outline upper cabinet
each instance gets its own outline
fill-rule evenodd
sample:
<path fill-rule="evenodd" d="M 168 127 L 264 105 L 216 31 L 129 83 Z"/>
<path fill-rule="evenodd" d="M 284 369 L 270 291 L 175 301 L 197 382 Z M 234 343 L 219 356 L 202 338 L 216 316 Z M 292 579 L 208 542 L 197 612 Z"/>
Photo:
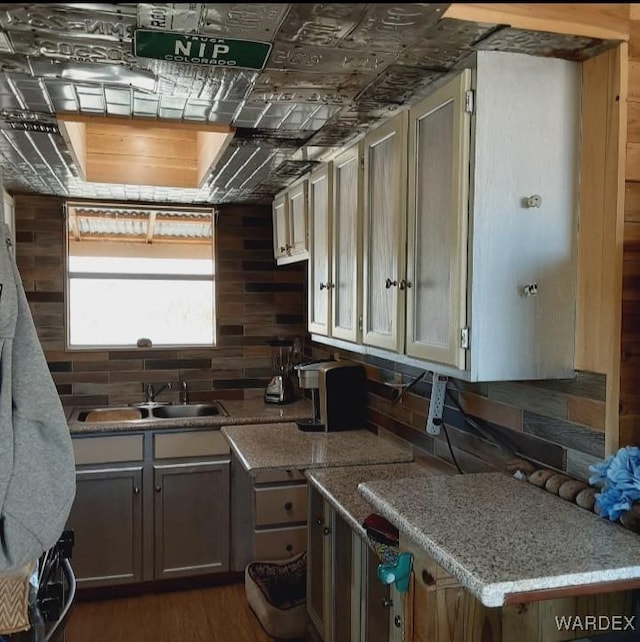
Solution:
<path fill-rule="evenodd" d="M 331 332 L 331 290 L 333 286 L 332 275 L 332 248 L 333 172 L 333 165 L 329 163 L 323 165 L 311 173 L 308 181 L 309 197 L 309 239 L 308 310 L 309 328 L 310 332 L 330 336 Z"/>
<path fill-rule="evenodd" d="M 331 337 L 359 343 L 361 335 L 361 298 L 362 248 L 361 244 L 362 212 L 362 144 L 356 144 L 333 160 L 333 213 L 331 243 L 332 260 L 331 295 Z"/>
<path fill-rule="evenodd" d="M 466 348 L 460 337 L 466 325 L 468 184 L 471 105 L 466 101 L 471 89 L 471 72 L 467 70 L 415 107 L 410 113 L 409 208 L 407 256 L 407 324 L 406 353 L 410 356 L 448 365 L 465 370 Z"/>
<path fill-rule="evenodd" d="M 577 192 L 580 98 L 580 65 L 568 61 L 501 52 L 479 51 L 463 70 L 420 102 L 367 135 L 361 143 L 334 159 L 334 195 L 332 257 L 332 276 L 327 278 L 333 306 L 330 333 L 310 327 L 311 332 L 352 342 L 355 350 L 384 356 L 383 349 L 424 368 L 470 381 L 488 381 L 559 378 L 573 376 L 576 291 Z M 359 149 L 363 154 L 362 191 L 359 169 Z M 363 226 L 361 238 L 358 223 L 361 203 Z"/>
<path fill-rule="evenodd" d="M 304 260 L 308 259 L 308 205 L 307 178 L 304 177 L 276 196 L 272 205 L 274 242 L 274 255 L 278 265 Z"/>
<path fill-rule="evenodd" d="M 405 269 L 405 246 L 407 179 L 407 113 L 403 112 L 364 138 L 364 165 L 363 296 L 363 343 L 369 345 L 401 352 L 403 348 Z"/>

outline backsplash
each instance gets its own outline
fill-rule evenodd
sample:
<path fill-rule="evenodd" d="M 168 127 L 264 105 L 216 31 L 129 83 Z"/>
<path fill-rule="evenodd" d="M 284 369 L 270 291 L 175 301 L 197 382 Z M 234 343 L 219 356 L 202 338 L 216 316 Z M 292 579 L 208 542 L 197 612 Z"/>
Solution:
<path fill-rule="evenodd" d="M 505 469 L 509 461 L 521 456 L 538 463 L 542 467 L 563 471 L 572 477 L 585 480 L 589 477 L 588 465 L 604 458 L 605 376 L 580 371 L 575 379 L 519 382 L 471 383 L 449 378 L 448 389 L 452 396 L 446 399 L 443 417 L 458 462 L 464 472 L 481 472 Z M 313 359 L 322 359 L 334 356 L 362 363 L 366 370 L 369 390 L 367 411 L 370 424 L 375 430 L 411 442 L 417 459 L 423 450 L 451 463 L 451 457 L 444 432 L 434 438 L 425 431 L 431 392 L 430 373 L 403 394 L 399 402 L 393 403 L 398 390 L 384 384 L 390 382 L 409 383 L 421 374 L 423 370 L 384 359 L 349 352 L 313 342 L 306 347 L 306 356 Z M 486 435 L 495 435 L 503 448 L 481 434 L 467 423 L 456 402 Z"/>
<path fill-rule="evenodd" d="M 273 257 L 271 207 L 255 205 L 220 205 L 216 237 L 217 245 L 218 345 L 215 349 L 65 351 L 64 318 L 64 229 L 61 198 L 16 194 L 16 259 L 40 339 L 63 404 L 67 406 L 119 404 L 143 400 L 143 384 L 188 380 L 193 401 L 263 397 L 265 386 L 272 373 L 268 341 L 275 336 L 302 337 L 306 333 L 305 264 L 299 263 L 277 268 Z M 161 399 L 178 401 L 179 385 L 164 393 Z"/>

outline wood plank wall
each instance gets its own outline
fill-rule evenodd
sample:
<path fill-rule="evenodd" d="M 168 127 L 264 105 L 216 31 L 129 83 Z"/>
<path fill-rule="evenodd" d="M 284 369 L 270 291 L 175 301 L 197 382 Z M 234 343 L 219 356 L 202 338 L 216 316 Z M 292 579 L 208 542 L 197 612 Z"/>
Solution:
<path fill-rule="evenodd" d="M 629 7 L 630 28 L 627 140 L 624 241 L 623 266 L 622 319 L 620 393 L 620 445 L 640 445 L 640 6 L 632 3 Z"/>

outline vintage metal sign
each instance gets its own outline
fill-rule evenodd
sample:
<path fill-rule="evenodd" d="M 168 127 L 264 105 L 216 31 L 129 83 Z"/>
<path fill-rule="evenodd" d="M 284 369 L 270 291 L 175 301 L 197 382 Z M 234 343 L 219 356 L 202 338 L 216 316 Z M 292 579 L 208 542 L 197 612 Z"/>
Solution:
<path fill-rule="evenodd" d="M 134 55 L 139 57 L 150 58 L 172 62 L 181 62 L 201 65 L 253 69 L 259 70 L 263 68 L 271 50 L 271 43 L 219 38 L 193 34 L 177 33 L 138 29 L 134 33 Z"/>
<path fill-rule="evenodd" d="M 204 4 L 198 3 L 180 3 L 154 4 L 138 3 L 138 26 L 144 28 L 164 31 L 197 32 L 199 28 Z"/>

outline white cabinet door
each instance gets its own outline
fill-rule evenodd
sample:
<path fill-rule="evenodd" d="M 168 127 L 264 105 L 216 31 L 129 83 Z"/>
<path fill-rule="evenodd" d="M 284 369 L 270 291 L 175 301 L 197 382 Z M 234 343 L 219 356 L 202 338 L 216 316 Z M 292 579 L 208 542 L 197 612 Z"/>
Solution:
<path fill-rule="evenodd" d="M 409 207 L 407 261 L 407 322 L 406 351 L 408 355 L 464 369 L 466 353 L 461 344 L 461 333 L 466 324 L 468 193 L 470 116 L 465 110 L 465 95 L 470 86 L 470 72 L 466 70 L 412 109 L 410 113 Z"/>
<path fill-rule="evenodd" d="M 405 266 L 406 179 L 407 155 L 407 112 L 404 112 L 364 138 L 364 204 L 363 283 L 363 344 L 403 352 Z"/>
<path fill-rule="evenodd" d="M 286 197 L 286 193 L 281 193 L 274 199 L 272 208 L 273 218 L 273 229 L 274 255 L 276 259 L 282 258 L 288 255 L 289 236 L 288 223 L 288 202 Z"/>
<path fill-rule="evenodd" d="M 333 284 L 331 278 L 331 241 L 333 178 L 331 164 L 325 164 L 309 176 L 309 243 L 308 304 L 309 331 L 313 333 L 330 336 L 331 303 L 330 292 Z"/>
<path fill-rule="evenodd" d="M 361 259 L 361 227 L 362 189 L 361 144 L 350 148 L 334 160 L 334 200 L 332 233 L 333 241 L 332 272 L 334 286 L 331 290 L 332 302 L 332 337 L 360 343 Z"/>
<path fill-rule="evenodd" d="M 306 179 L 289 189 L 287 193 L 289 226 L 288 255 L 294 257 L 298 260 L 302 260 L 308 257 L 307 206 L 307 182 Z"/>

